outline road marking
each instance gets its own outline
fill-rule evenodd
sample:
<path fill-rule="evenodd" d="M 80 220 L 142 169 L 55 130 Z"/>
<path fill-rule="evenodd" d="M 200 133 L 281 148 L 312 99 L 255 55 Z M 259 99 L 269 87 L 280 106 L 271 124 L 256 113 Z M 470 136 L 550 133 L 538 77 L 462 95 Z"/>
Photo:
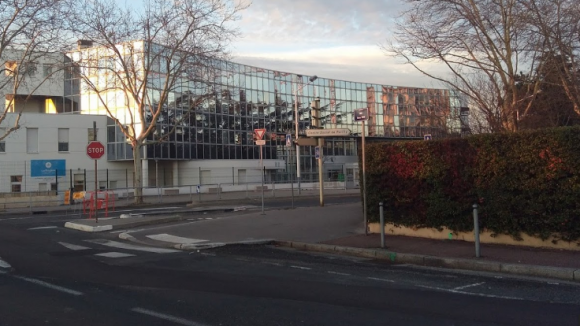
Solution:
<path fill-rule="evenodd" d="M 161 248 L 149 247 L 141 246 L 114 241 L 102 239 L 89 239 L 84 241 L 88 242 L 103 245 L 105 246 L 118 248 L 123 249 L 140 251 L 158 253 L 173 253 L 180 252 L 180 250 L 169 249 Z"/>
<path fill-rule="evenodd" d="M 305 270 L 311 270 L 312 268 L 300 266 L 292 265 L 289 267 L 293 268 Z"/>
<path fill-rule="evenodd" d="M 524 300 L 523 298 L 517 297 L 513 297 L 496 295 L 479 293 L 461 291 L 452 289 L 447 289 L 422 285 L 415 285 L 415 286 L 428 289 L 441 291 L 459 294 L 484 297 L 491 298 L 496 298 L 514 300 Z"/>
<path fill-rule="evenodd" d="M 27 229 L 29 230 L 39 230 L 50 229 L 54 229 L 58 227 L 56 226 L 44 226 L 42 227 L 37 227 Z"/>
<path fill-rule="evenodd" d="M 131 311 L 143 314 L 161 319 L 172 322 L 178 324 L 188 326 L 204 326 L 204 324 L 199 323 L 178 317 L 162 313 L 157 312 L 150 310 L 142 308 L 137 307 L 132 309 L 131 310 Z"/>
<path fill-rule="evenodd" d="M 345 276 L 349 276 L 352 274 L 338 272 L 332 271 L 326 271 L 330 274 L 340 275 Z"/>
<path fill-rule="evenodd" d="M 455 290 L 460 290 L 472 287 L 478 286 L 486 283 L 484 282 L 480 282 L 482 283 L 476 283 L 468 285 L 457 287 L 453 289 Z"/>
<path fill-rule="evenodd" d="M 60 286 L 56 285 L 43 281 L 37 279 L 29 278 L 21 276 L 13 276 L 18 279 L 19 279 L 38 285 L 43 286 L 47 288 L 59 291 L 65 293 L 74 295 L 79 296 L 83 295 L 83 293 L 75 290 L 70 289 Z"/>
<path fill-rule="evenodd" d="M 205 218 L 205 220 L 212 220 L 214 218 Z"/>
<path fill-rule="evenodd" d="M 395 283 L 395 281 L 387 279 L 382 278 L 368 277 L 366 278 L 373 280 L 386 282 Z"/>
<path fill-rule="evenodd" d="M 0 258 L 0 268 L 8 269 L 11 268 L 11 265 L 5 261 Z"/>
<path fill-rule="evenodd" d="M 134 256 L 136 255 L 124 253 L 118 252 L 108 252 L 104 253 L 94 254 L 97 256 L 101 256 L 111 258 L 121 258 Z"/>
<path fill-rule="evenodd" d="M 198 239 L 188 238 L 176 236 L 164 233 L 164 234 L 147 235 L 146 237 L 147 237 L 154 240 L 173 243 L 180 244 L 193 244 L 197 243 L 206 242 L 210 240 Z"/>
<path fill-rule="evenodd" d="M 58 243 L 67 248 L 73 250 L 77 251 L 80 250 L 86 250 L 91 249 L 91 248 L 83 246 L 73 244 L 62 242 L 58 242 Z"/>
<path fill-rule="evenodd" d="M 272 262 L 262 261 L 262 263 L 270 265 L 278 266 L 279 267 L 283 266 L 284 265 L 280 263 Z"/>

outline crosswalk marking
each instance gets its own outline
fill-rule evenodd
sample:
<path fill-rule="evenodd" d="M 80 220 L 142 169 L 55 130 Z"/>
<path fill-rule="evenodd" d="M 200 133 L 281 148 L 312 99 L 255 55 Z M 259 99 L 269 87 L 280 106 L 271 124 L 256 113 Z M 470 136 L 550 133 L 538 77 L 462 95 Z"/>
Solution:
<path fill-rule="evenodd" d="M 101 256 L 111 258 L 121 258 L 134 256 L 136 255 L 124 253 L 118 252 L 108 252 L 104 253 L 94 254 L 97 256 Z"/>
<path fill-rule="evenodd" d="M 43 226 L 41 227 L 36 227 L 27 229 L 30 230 L 39 230 L 50 229 L 54 229 L 58 227 L 56 226 Z"/>
<path fill-rule="evenodd" d="M 103 239 L 89 239 L 84 241 L 88 242 L 93 243 L 101 245 L 123 249 L 141 251 L 157 253 L 171 253 L 180 252 L 179 250 L 160 248 L 141 246 L 114 241 Z"/>
<path fill-rule="evenodd" d="M 168 234 L 156 234 L 154 235 L 147 235 L 147 237 L 153 240 L 181 244 L 192 244 L 204 242 L 207 242 L 208 240 L 201 239 L 197 239 L 181 237 Z"/>
<path fill-rule="evenodd" d="M 62 242 L 58 242 L 58 243 L 67 248 L 73 250 L 77 251 L 80 250 L 86 250 L 91 249 L 91 248 L 83 246 L 73 244 Z"/>

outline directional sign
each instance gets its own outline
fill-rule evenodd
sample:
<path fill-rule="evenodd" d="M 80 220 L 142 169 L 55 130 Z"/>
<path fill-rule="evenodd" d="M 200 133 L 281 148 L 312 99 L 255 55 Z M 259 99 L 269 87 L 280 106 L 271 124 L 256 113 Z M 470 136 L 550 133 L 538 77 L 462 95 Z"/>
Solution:
<path fill-rule="evenodd" d="M 350 136 L 351 134 L 350 130 L 345 128 L 340 128 L 336 129 L 312 129 L 306 130 L 306 136 L 309 137 L 329 137 Z"/>
<path fill-rule="evenodd" d="M 321 147 L 317 146 L 315 148 L 315 159 L 320 159 L 320 148 Z"/>
<path fill-rule="evenodd" d="M 292 138 L 291 134 L 286 134 L 286 147 L 291 147 L 292 145 Z"/>
<path fill-rule="evenodd" d="M 254 129 L 254 132 L 256 136 L 256 139 L 259 140 L 263 139 L 263 137 L 266 132 L 266 130 L 264 129 Z"/>
<path fill-rule="evenodd" d="M 266 141 L 264 140 L 256 140 L 255 143 L 256 145 L 260 145 L 261 146 L 265 145 Z"/>
<path fill-rule="evenodd" d="M 355 109 L 354 112 L 354 120 L 357 121 L 364 121 L 368 120 L 368 108 L 362 108 L 358 109 Z"/>
<path fill-rule="evenodd" d="M 98 141 L 91 141 L 87 146 L 86 151 L 87 155 L 92 159 L 96 160 L 101 158 L 104 154 L 105 153 L 105 149 L 102 143 Z"/>
<path fill-rule="evenodd" d="M 432 138 L 431 134 L 425 134 L 424 136 L 424 140 L 432 140 Z"/>

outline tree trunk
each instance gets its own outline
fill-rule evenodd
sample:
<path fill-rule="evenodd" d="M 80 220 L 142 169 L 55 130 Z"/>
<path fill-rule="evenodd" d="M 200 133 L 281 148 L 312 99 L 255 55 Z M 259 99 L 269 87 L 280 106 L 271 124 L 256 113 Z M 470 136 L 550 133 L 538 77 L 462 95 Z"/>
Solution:
<path fill-rule="evenodd" d="M 141 147 L 139 142 L 134 142 L 133 147 L 134 169 L 134 189 L 135 193 L 134 202 L 136 204 L 143 204 L 143 199 L 142 192 L 143 194 L 142 184 L 143 172 L 142 168 L 141 151 Z"/>

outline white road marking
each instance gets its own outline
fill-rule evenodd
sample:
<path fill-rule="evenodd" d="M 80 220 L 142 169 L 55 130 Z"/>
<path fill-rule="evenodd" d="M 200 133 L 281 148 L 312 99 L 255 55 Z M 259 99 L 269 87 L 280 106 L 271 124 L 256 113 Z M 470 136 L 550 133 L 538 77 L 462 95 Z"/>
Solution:
<path fill-rule="evenodd" d="M 11 265 L 5 261 L 0 258 L 0 268 L 2 268 L 6 269 L 11 268 Z"/>
<path fill-rule="evenodd" d="M 212 220 L 214 218 L 205 218 L 205 220 Z"/>
<path fill-rule="evenodd" d="M 332 271 L 327 271 L 327 273 L 332 274 L 345 276 L 349 276 L 352 274 L 338 272 Z"/>
<path fill-rule="evenodd" d="M 261 263 L 272 265 L 281 267 L 282 265 L 283 267 L 283 264 L 274 262 L 268 262 L 264 261 Z"/>
<path fill-rule="evenodd" d="M 202 252 L 199 254 L 206 256 L 214 256 L 215 258 L 216 254 L 212 253 L 208 253 Z"/>
<path fill-rule="evenodd" d="M 21 276 L 13 276 L 18 279 L 19 279 L 38 285 L 43 286 L 47 288 L 59 291 L 65 293 L 77 296 L 79 296 L 83 295 L 83 293 L 75 290 L 70 289 L 60 286 L 56 285 L 43 281 L 37 279 L 29 278 Z"/>
<path fill-rule="evenodd" d="M 472 287 L 475 287 L 486 283 L 484 282 L 480 282 L 482 283 L 476 283 L 467 285 L 454 288 L 453 290 L 460 290 Z"/>
<path fill-rule="evenodd" d="M 86 250 L 91 249 L 91 248 L 83 246 L 73 244 L 62 242 L 58 242 L 58 243 L 67 248 L 73 250 L 77 251 L 80 250 Z"/>
<path fill-rule="evenodd" d="M 158 253 L 172 253 L 181 252 L 179 250 L 160 248 L 141 246 L 113 241 L 102 239 L 90 239 L 85 241 L 110 247 L 113 247 L 123 249 L 140 251 Z"/>
<path fill-rule="evenodd" d="M 504 296 L 487 294 L 480 293 L 468 292 L 451 289 L 447 289 L 435 287 L 420 285 L 415 285 L 415 286 L 428 289 L 441 291 L 460 294 L 476 296 L 492 298 L 496 298 L 514 300 L 524 300 L 523 298 L 515 297 Z"/>
<path fill-rule="evenodd" d="M 37 227 L 27 229 L 29 230 L 39 230 L 50 229 L 54 229 L 58 227 L 56 226 L 44 226 L 42 227 Z"/>
<path fill-rule="evenodd" d="M 395 281 L 388 279 L 380 278 L 370 277 L 366 277 L 369 279 L 379 281 L 393 283 L 395 283 Z"/>
<path fill-rule="evenodd" d="M 108 252 L 104 253 L 94 254 L 97 256 L 101 256 L 111 258 L 121 258 L 134 256 L 136 255 L 131 254 L 116 252 Z"/>
<path fill-rule="evenodd" d="M 131 311 L 143 314 L 161 319 L 172 322 L 178 324 L 188 326 L 204 326 L 204 324 L 199 323 L 178 317 L 162 313 L 157 312 L 150 310 L 137 307 L 132 309 L 131 310 Z"/>
<path fill-rule="evenodd" d="M 300 266 L 291 265 L 290 267 L 293 268 L 305 270 L 311 270 L 312 268 Z"/>
<path fill-rule="evenodd" d="M 173 243 L 180 244 L 193 244 L 197 243 L 206 242 L 210 240 L 198 239 L 188 238 L 176 236 L 164 233 L 164 234 L 147 235 L 146 237 L 147 237 L 154 240 Z"/>

